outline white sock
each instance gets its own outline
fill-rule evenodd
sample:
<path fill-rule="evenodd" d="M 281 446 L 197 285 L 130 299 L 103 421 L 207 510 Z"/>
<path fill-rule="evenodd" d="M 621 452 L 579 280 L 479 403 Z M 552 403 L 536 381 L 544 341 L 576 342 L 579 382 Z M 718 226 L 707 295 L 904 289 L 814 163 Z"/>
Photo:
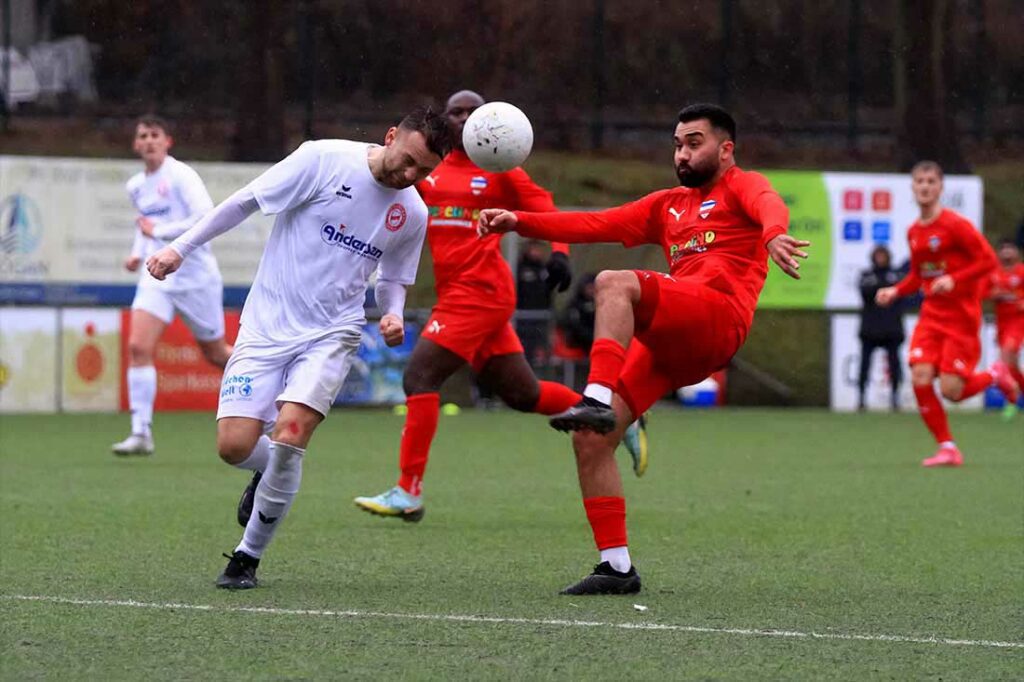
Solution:
<path fill-rule="evenodd" d="M 602 562 L 607 561 L 611 566 L 615 570 L 622 573 L 628 572 L 632 565 L 627 546 L 616 547 L 600 550 L 600 557 Z"/>
<path fill-rule="evenodd" d="M 157 372 L 153 365 L 146 366 L 128 367 L 127 378 L 132 425 L 131 429 L 132 433 L 147 436 L 151 435 L 151 426 L 154 404 L 157 388 Z"/>
<path fill-rule="evenodd" d="M 601 402 L 607 405 L 611 405 L 613 392 L 611 388 L 600 384 L 591 383 L 586 386 L 584 392 L 584 396 L 592 398 Z"/>
<path fill-rule="evenodd" d="M 291 506 L 301 482 L 302 460 L 305 453 L 303 449 L 270 440 L 270 451 L 269 460 L 255 494 L 253 512 L 245 529 L 242 540 L 236 549 L 256 558 L 260 558 Z"/>
<path fill-rule="evenodd" d="M 954 441 L 950 440 L 951 441 L 945 441 L 940 443 L 940 448 L 956 448 L 956 445 Z"/>
<path fill-rule="evenodd" d="M 267 435 L 262 435 L 258 440 L 248 458 L 234 466 L 252 471 L 264 472 L 267 468 L 270 455 L 271 441 Z"/>

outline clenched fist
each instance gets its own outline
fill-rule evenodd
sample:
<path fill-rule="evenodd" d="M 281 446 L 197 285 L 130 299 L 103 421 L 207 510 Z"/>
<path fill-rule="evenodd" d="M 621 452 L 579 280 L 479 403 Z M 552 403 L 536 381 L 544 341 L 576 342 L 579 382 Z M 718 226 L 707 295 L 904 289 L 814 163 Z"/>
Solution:
<path fill-rule="evenodd" d="M 178 254 L 175 250 L 168 246 L 162 248 L 147 259 L 146 264 L 147 269 L 152 276 L 158 280 L 164 280 L 166 276 L 176 271 L 180 266 L 183 260 L 182 256 Z"/>
<path fill-rule="evenodd" d="M 404 327 L 403 320 L 395 314 L 386 314 L 381 319 L 379 325 L 380 332 L 387 346 L 392 347 L 398 346 L 404 342 Z"/>

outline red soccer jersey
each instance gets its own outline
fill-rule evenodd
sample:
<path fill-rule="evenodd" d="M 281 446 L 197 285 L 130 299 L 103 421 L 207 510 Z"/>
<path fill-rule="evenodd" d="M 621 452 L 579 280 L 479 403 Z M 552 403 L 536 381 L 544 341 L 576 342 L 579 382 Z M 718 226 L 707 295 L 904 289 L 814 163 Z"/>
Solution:
<path fill-rule="evenodd" d="M 747 327 L 752 320 L 758 297 L 767 275 L 767 242 L 788 230 L 789 212 L 784 202 L 762 175 L 732 167 L 709 189 L 682 187 L 655 192 L 629 204 L 603 211 L 590 213 L 579 212 L 551 214 L 517 213 L 519 220 L 517 231 L 524 236 L 578 242 L 620 241 L 627 247 L 650 243 L 662 246 L 673 277 L 695 281 L 726 294 Z"/>
<path fill-rule="evenodd" d="M 501 173 L 484 171 L 474 164 L 463 151 L 453 150 L 443 160 L 417 187 L 429 210 L 427 235 L 434 266 L 436 288 L 439 296 L 469 296 L 477 304 L 515 305 L 515 286 L 511 271 L 500 252 L 500 234 L 478 239 L 476 228 L 480 210 L 489 207 L 496 207 L 544 212 L 557 210 L 550 193 L 532 181 L 526 172 L 520 168 Z"/>
<path fill-rule="evenodd" d="M 921 308 L 920 323 L 937 327 L 951 334 L 977 335 L 981 319 L 981 297 L 984 278 L 999 265 L 994 251 L 982 235 L 966 218 L 949 209 L 943 209 L 938 217 L 929 224 L 915 222 L 908 231 L 911 261 L 910 273 L 896 285 L 900 296 L 911 295 L 921 289 L 925 297 Z M 952 292 L 933 296 L 930 291 L 934 279 L 947 274 L 953 277 L 955 285 Z"/>
<path fill-rule="evenodd" d="M 1019 263 L 1008 269 L 1001 267 L 991 276 L 988 289 L 988 294 L 995 302 L 997 324 L 1002 325 L 1018 319 L 1024 318 L 1024 263 Z"/>

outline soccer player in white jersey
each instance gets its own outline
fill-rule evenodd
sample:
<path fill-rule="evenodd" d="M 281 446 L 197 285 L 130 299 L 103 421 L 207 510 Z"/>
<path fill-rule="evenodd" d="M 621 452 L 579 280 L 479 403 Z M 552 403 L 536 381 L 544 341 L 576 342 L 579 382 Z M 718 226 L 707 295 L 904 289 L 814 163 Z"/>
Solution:
<path fill-rule="evenodd" d="M 387 132 L 383 146 L 340 140 L 309 141 L 217 207 L 182 236 L 147 260 L 147 268 L 159 280 L 177 269 L 198 247 L 238 224 L 256 210 L 277 217 L 241 316 L 241 329 L 222 381 L 218 416 L 218 449 L 222 460 L 236 467 L 263 473 L 255 490 L 253 509 L 242 538 L 215 585 L 229 589 L 256 588 L 256 568 L 270 540 L 287 513 L 299 488 L 303 458 L 314 429 L 325 417 L 343 383 L 361 339 L 365 294 L 370 276 L 377 272 L 375 293 L 382 316 L 379 328 L 388 346 L 404 341 L 403 312 L 407 286 L 414 282 L 426 228 L 427 208 L 412 185 L 426 177 L 450 150 L 450 137 L 443 117 L 427 108 L 418 108 Z M 264 435 L 264 424 L 275 422 L 270 436 Z"/>
<path fill-rule="evenodd" d="M 191 330 L 205 358 L 213 365 L 224 368 L 232 349 L 224 340 L 223 284 L 216 260 L 209 246 L 202 246 L 178 272 L 160 282 L 142 268 L 132 308 L 129 341 L 129 365 L 127 379 L 131 417 L 131 434 L 124 440 L 113 445 L 111 450 L 118 455 L 150 455 L 154 449 L 151 427 L 153 408 L 157 390 L 157 373 L 153 362 L 159 337 L 179 313 Z M 214 205 L 202 180 L 192 168 L 168 154 L 173 142 L 168 123 L 158 116 L 142 116 L 136 123 L 133 148 L 146 167 L 127 182 L 126 188 L 137 213 L 134 246 L 124 265 L 128 271 L 135 272 L 145 258 L 191 228 Z"/>

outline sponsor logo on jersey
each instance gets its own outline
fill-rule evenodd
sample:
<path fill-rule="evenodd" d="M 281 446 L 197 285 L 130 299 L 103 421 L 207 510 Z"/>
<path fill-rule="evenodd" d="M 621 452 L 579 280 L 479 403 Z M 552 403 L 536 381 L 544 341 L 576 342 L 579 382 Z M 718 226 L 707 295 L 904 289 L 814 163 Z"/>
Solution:
<path fill-rule="evenodd" d="M 379 260 L 384 251 L 369 242 L 364 242 L 353 235 L 344 233 L 345 227 L 342 223 L 337 226 L 326 224 L 321 228 L 321 238 L 328 245 L 338 247 L 356 255 L 373 260 Z"/>
<path fill-rule="evenodd" d="M 425 181 L 430 184 L 431 188 L 435 187 L 438 180 L 438 177 L 432 174 L 426 176 Z"/>
<path fill-rule="evenodd" d="M 143 215 L 147 217 L 156 216 L 163 216 L 169 214 L 171 210 L 171 206 L 162 206 L 158 207 L 154 207 L 141 210 Z"/>
<path fill-rule="evenodd" d="M 943 275 L 946 273 L 947 265 L 945 261 L 938 262 L 922 262 L 920 269 L 922 279 L 932 279 Z"/>
<path fill-rule="evenodd" d="M 479 195 L 487 188 L 488 184 L 487 178 L 483 176 L 473 176 L 470 181 L 470 186 L 472 194 Z"/>
<path fill-rule="evenodd" d="M 245 400 L 251 399 L 254 390 L 252 384 L 253 378 L 248 375 L 231 375 L 223 379 L 221 386 L 220 398 L 242 399 Z"/>
<path fill-rule="evenodd" d="M 675 209 L 673 206 L 667 209 L 669 214 L 670 214 L 674 217 L 676 222 L 678 222 L 682 216 L 686 212 L 685 208 L 680 211 Z"/>
<path fill-rule="evenodd" d="M 352 187 L 348 186 L 343 183 L 340 189 L 335 191 L 336 196 L 340 196 L 344 198 L 351 199 L 353 198 L 351 194 Z"/>
<path fill-rule="evenodd" d="M 386 214 L 385 223 L 386 229 L 393 232 L 398 231 L 405 223 L 407 219 L 407 212 L 405 208 L 402 204 L 396 203 L 390 206 Z"/>
<path fill-rule="evenodd" d="M 717 204 L 717 200 L 708 200 L 701 203 L 699 211 L 699 214 L 702 219 L 706 219 L 710 213 Z"/>
<path fill-rule="evenodd" d="M 695 234 L 683 244 L 675 244 L 671 245 L 669 254 L 671 263 L 674 264 L 687 255 L 706 252 L 717 237 L 715 232 L 710 230 Z"/>

